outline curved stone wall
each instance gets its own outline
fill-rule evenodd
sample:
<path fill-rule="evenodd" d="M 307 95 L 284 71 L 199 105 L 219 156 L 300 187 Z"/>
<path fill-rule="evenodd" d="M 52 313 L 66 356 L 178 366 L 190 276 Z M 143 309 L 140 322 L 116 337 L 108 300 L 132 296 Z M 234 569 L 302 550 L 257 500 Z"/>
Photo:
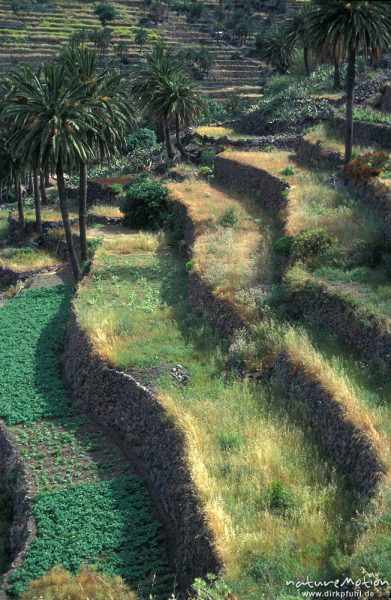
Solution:
<path fill-rule="evenodd" d="M 18 451 L 14 440 L 3 421 L 0 421 L 0 473 L 1 487 L 5 489 L 11 500 L 13 509 L 13 515 L 10 533 L 11 566 L 4 576 L 0 586 L 0 594 L 5 592 L 10 576 L 20 567 L 29 546 L 35 536 L 36 529 L 33 513 L 33 506 L 34 488 L 28 468 Z"/>
<path fill-rule="evenodd" d="M 343 164 L 343 158 L 339 152 L 330 150 L 323 148 L 320 142 L 313 143 L 303 138 L 302 137 L 296 146 L 296 156 L 300 162 L 318 167 L 326 167 L 337 168 Z"/>
<path fill-rule="evenodd" d="M 82 329 L 73 311 L 69 319 L 64 357 L 64 377 L 70 388 L 73 400 L 94 415 L 102 425 L 109 427 L 147 484 L 158 515 L 164 526 L 169 544 L 168 551 L 170 565 L 176 575 L 180 590 L 184 591 L 189 588 L 196 577 L 204 577 L 207 573 L 220 571 L 221 565 L 213 546 L 213 537 L 208 527 L 197 497 L 186 462 L 186 452 L 184 438 L 156 396 L 147 388 L 139 384 L 133 377 L 110 367 L 94 354 L 90 341 Z"/>
<path fill-rule="evenodd" d="M 391 126 L 384 123 L 379 123 L 354 120 L 353 127 L 353 143 L 354 143 L 366 146 L 370 146 L 374 144 L 386 149 L 391 149 Z M 345 118 L 341 116 L 336 116 L 331 122 L 333 129 L 343 136 L 345 132 Z"/>

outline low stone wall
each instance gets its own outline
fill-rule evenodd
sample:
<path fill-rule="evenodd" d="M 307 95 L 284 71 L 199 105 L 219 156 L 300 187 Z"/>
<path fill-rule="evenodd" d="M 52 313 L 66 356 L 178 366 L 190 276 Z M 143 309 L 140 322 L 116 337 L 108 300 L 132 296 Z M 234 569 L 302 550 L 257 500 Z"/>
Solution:
<path fill-rule="evenodd" d="M 280 149 L 290 150 L 294 150 L 297 144 L 300 140 L 301 136 L 297 134 L 284 134 L 284 133 L 273 135 L 262 136 L 255 138 L 245 138 L 233 140 L 226 136 L 216 137 L 194 133 L 195 137 L 204 143 L 219 144 L 224 144 L 224 146 L 242 149 L 259 149 L 259 150 L 267 148 L 269 146 L 273 146 Z"/>
<path fill-rule="evenodd" d="M 326 149 L 322 147 L 320 142 L 313 143 L 303 138 L 302 137 L 296 146 L 296 155 L 299 161 L 305 164 L 312 165 L 318 167 L 328 167 L 335 168 L 340 167 L 343 163 L 343 158 L 339 152 Z"/>
<path fill-rule="evenodd" d="M 287 194 L 283 192 L 289 189 L 288 183 L 284 182 L 280 179 L 272 175 L 266 170 L 241 163 L 231 159 L 227 156 L 217 156 L 215 160 L 214 173 L 217 181 L 223 184 L 231 186 L 240 191 L 253 192 L 262 202 L 268 210 L 277 215 L 287 207 Z"/>
<path fill-rule="evenodd" d="M 110 427 L 117 437 L 118 442 L 125 448 L 149 487 L 158 515 L 163 523 L 169 543 L 168 551 L 170 564 L 176 576 L 181 591 L 188 589 L 196 577 L 202 577 L 211 572 L 218 572 L 221 566 L 213 546 L 212 537 L 198 501 L 186 461 L 186 452 L 184 438 L 170 418 L 156 396 L 148 389 L 139 384 L 133 377 L 108 366 L 96 356 L 86 335 L 82 330 L 73 311 L 70 317 L 64 359 L 64 377 L 71 390 L 73 400 L 91 413 L 104 425 Z"/>
<path fill-rule="evenodd" d="M 87 203 L 91 205 L 104 204 L 116 204 L 118 201 L 118 192 L 114 192 L 111 186 L 104 185 L 95 181 L 88 181 L 87 186 Z M 70 199 L 79 199 L 79 188 L 77 187 L 75 188 L 67 188 L 67 197 Z"/>
<path fill-rule="evenodd" d="M 380 146 L 385 149 L 391 150 L 391 126 L 383 123 L 375 123 L 355 120 L 353 126 L 353 143 L 369 146 L 373 144 Z M 343 136 L 345 132 L 345 117 L 337 116 L 331 121 L 333 130 Z"/>
<path fill-rule="evenodd" d="M 364 306 L 361 310 L 362 314 L 360 317 L 360 308 L 351 302 L 348 297 L 344 298 L 343 294 L 335 292 L 328 286 L 310 279 L 302 288 L 291 294 L 289 298 L 290 306 L 294 306 L 303 316 L 324 325 L 329 325 L 342 342 L 352 347 L 362 355 L 367 361 L 386 372 L 391 372 L 391 333 L 384 322 L 367 312 Z"/>
<path fill-rule="evenodd" d="M 15 442 L 4 423 L 0 420 L 0 485 L 8 494 L 12 503 L 13 515 L 10 533 L 11 566 L 4 576 L 0 585 L 0 595 L 5 592 L 10 576 L 22 565 L 24 557 L 35 535 L 36 530 L 33 509 L 34 486 L 28 468 L 17 450 Z"/>
<path fill-rule="evenodd" d="M 385 474 L 385 468 L 380 459 L 376 448 L 369 438 L 345 413 L 343 405 L 323 387 L 322 382 L 309 374 L 285 351 L 280 353 L 270 370 L 269 375 L 275 374 L 293 400 L 304 404 L 308 416 L 312 424 L 316 429 L 322 444 L 334 461 L 351 479 L 355 487 L 363 497 L 371 497 Z"/>
<path fill-rule="evenodd" d="M 54 267 L 46 267 L 39 269 L 32 269 L 24 271 L 20 271 L 5 267 L 0 267 L 0 279 L 1 283 L 7 286 L 15 285 L 20 281 L 24 281 L 38 274 L 43 273 L 50 271 Z"/>

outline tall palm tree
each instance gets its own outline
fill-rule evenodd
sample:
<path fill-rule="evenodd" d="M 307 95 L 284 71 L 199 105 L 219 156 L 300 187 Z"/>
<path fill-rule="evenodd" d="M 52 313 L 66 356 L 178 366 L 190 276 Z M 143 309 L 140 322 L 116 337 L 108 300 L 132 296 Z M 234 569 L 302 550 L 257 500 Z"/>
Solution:
<path fill-rule="evenodd" d="M 314 0 L 314 9 L 309 18 L 309 28 L 310 36 L 318 48 L 323 48 L 331 53 L 343 54 L 347 56 L 346 115 L 345 150 L 345 163 L 349 163 L 352 157 L 353 133 L 353 101 L 355 81 L 355 70 L 357 54 L 361 51 L 365 56 L 372 55 L 373 59 L 378 59 L 382 49 L 390 47 L 391 43 L 391 3 L 387 0 L 326 0 Z"/>
<path fill-rule="evenodd" d="M 83 96 L 88 102 L 88 110 L 86 114 L 86 134 L 88 142 L 94 153 L 94 157 L 98 157 L 102 160 L 110 157 L 124 145 L 127 134 L 135 123 L 139 113 L 129 100 L 128 91 L 121 76 L 116 72 L 109 69 L 98 70 L 96 52 L 85 47 L 67 47 L 59 57 L 60 62 L 65 66 L 67 79 L 71 86 L 76 81 L 83 91 Z M 87 161 L 80 158 L 79 165 L 79 223 L 81 258 L 82 263 L 88 260 L 88 252 L 86 226 L 87 208 Z"/>
<path fill-rule="evenodd" d="M 187 158 L 186 152 L 181 142 L 180 135 L 180 127 L 191 125 L 205 106 L 205 103 L 196 87 L 194 80 L 184 71 L 178 70 L 169 77 L 163 78 L 157 88 L 153 97 L 152 102 L 156 107 L 156 111 L 161 110 L 167 117 L 170 122 L 174 122 L 175 126 L 176 140 L 178 148 L 182 157 Z"/>
<path fill-rule="evenodd" d="M 303 58 L 305 67 L 306 75 L 310 75 L 309 57 L 310 39 L 308 27 L 309 21 L 309 16 L 313 10 L 310 4 L 302 7 L 299 11 L 296 11 L 289 15 L 285 23 L 285 27 L 288 43 L 294 45 L 298 42 L 300 42 L 303 48 Z"/>
<path fill-rule="evenodd" d="M 150 51 L 144 54 L 133 68 L 131 73 L 132 77 L 132 91 L 134 96 L 142 107 L 146 110 L 150 117 L 155 119 L 161 122 L 164 131 L 167 153 L 170 160 L 174 157 L 170 134 L 170 122 L 168 113 L 165 106 L 154 101 L 155 94 L 164 81 L 168 81 L 176 71 L 183 70 L 179 60 L 175 54 L 161 42 L 157 42 Z"/>
<path fill-rule="evenodd" d="M 45 62 L 37 73 L 31 66 L 20 67 L 8 75 L 10 90 L 6 96 L 0 113 L 4 121 L 15 123 L 15 130 L 10 139 L 10 146 L 18 156 L 27 157 L 38 155 L 40 164 L 43 171 L 50 163 L 55 167 L 60 207 L 71 266 L 76 281 L 80 278 L 81 274 L 78 258 L 74 247 L 63 171 L 70 170 L 82 160 L 86 162 L 93 152 L 86 136 L 87 119 L 90 99 L 85 97 L 84 88 L 75 82 L 70 84 L 67 80 L 64 66 Z"/>
<path fill-rule="evenodd" d="M 289 68 L 292 62 L 293 47 L 291 41 L 289 40 L 283 27 L 274 26 L 264 34 L 259 34 L 257 38 L 256 46 L 262 60 L 277 69 L 278 73 L 285 74 Z"/>

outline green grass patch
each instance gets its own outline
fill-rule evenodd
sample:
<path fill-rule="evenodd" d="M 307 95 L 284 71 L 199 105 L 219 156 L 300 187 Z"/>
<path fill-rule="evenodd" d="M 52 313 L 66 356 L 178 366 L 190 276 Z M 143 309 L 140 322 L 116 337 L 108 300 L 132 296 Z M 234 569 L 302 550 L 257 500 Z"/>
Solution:
<path fill-rule="evenodd" d="M 59 352 L 65 337 L 65 331 L 72 289 L 64 286 L 59 286 L 54 288 L 34 289 L 20 294 L 0 310 L 0 361 L 2 374 L 2 384 L 0 388 L 0 416 L 9 424 L 34 421 L 47 416 L 63 416 L 69 412 L 69 402 L 66 391 L 61 381 L 60 372 Z"/>
<path fill-rule="evenodd" d="M 37 526 L 37 536 L 32 543 L 25 557 L 23 566 L 13 575 L 8 589 L 12 595 L 19 596 L 24 592 L 30 580 L 38 578 L 56 565 L 61 565 L 73 572 L 77 572 L 83 564 L 94 564 L 101 571 L 111 575 L 120 574 L 135 590 L 140 589 L 148 598 L 148 593 L 152 591 L 157 599 L 166 600 L 171 586 L 172 577 L 162 557 L 158 542 L 159 524 L 154 520 L 151 505 L 141 480 L 135 476 L 97 483 L 88 483 L 48 492 L 41 492 L 36 497 L 34 510 Z"/>

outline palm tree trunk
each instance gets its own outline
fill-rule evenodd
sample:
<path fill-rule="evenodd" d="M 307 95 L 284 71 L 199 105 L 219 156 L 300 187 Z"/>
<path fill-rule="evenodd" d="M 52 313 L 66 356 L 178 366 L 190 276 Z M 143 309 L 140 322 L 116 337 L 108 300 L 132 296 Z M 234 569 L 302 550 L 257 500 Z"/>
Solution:
<path fill-rule="evenodd" d="M 170 132 L 168 121 L 165 117 L 164 122 L 165 137 L 167 153 L 170 160 L 174 158 L 174 154 L 172 145 L 171 141 Z"/>
<path fill-rule="evenodd" d="M 47 205 L 47 199 L 45 183 L 45 177 L 43 172 L 41 170 L 39 181 L 41 198 L 42 202 L 42 205 Z"/>
<path fill-rule="evenodd" d="M 79 179 L 79 226 L 80 238 L 81 260 L 82 264 L 88 260 L 87 233 L 86 230 L 87 206 L 87 164 L 81 161 L 80 160 Z"/>
<path fill-rule="evenodd" d="M 180 128 L 179 119 L 177 115 L 176 116 L 175 124 L 176 140 L 177 146 L 183 159 L 187 160 L 188 156 L 182 144 L 180 137 Z"/>
<path fill-rule="evenodd" d="M 305 68 L 306 75 L 307 77 L 310 75 L 309 58 L 309 51 L 308 47 L 304 47 L 303 52 L 303 56 Z"/>
<path fill-rule="evenodd" d="M 353 100 L 355 81 L 355 65 L 356 51 L 354 47 L 352 47 L 349 52 L 348 59 L 347 75 L 346 98 L 346 119 L 345 142 L 345 164 L 348 164 L 351 160 L 352 156 L 353 136 Z"/>
<path fill-rule="evenodd" d="M 36 226 L 36 232 L 40 234 L 42 231 L 41 207 L 41 200 L 39 187 L 38 176 L 38 169 L 36 166 L 33 171 L 33 179 L 34 201 L 35 206 Z"/>
<path fill-rule="evenodd" d="M 32 176 L 31 172 L 28 173 L 27 188 L 27 192 L 29 196 L 31 196 L 33 192 L 33 183 Z"/>
<path fill-rule="evenodd" d="M 336 58 L 334 60 L 334 75 L 333 86 L 333 90 L 340 90 L 342 87 L 341 83 L 340 70 L 339 60 Z"/>
<path fill-rule="evenodd" d="M 18 217 L 20 232 L 21 236 L 24 237 L 25 231 L 25 223 L 24 208 L 22 196 L 21 189 L 20 179 L 15 175 L 14 181 L 15 189 L 15 198 L 17 203 L 18 209 Z"/>
<path fill-rule="evenodd" d="M 50 179 L 49 166 L 47 166 L 45 170 L 45 188 L 49 187 L 50 185 Z"/>
<path fill-rule="evenodd" d="M 69 256 L 70 262 L 76 283 L 81 278 L 81 272 L 77 256 L 74 247 L 71 229 L 66 193 L 62 160 L 61 153 L 59 155 L 56 167 L 57 183 L 60 207 L 62 216 L 64 230 Z"/>

